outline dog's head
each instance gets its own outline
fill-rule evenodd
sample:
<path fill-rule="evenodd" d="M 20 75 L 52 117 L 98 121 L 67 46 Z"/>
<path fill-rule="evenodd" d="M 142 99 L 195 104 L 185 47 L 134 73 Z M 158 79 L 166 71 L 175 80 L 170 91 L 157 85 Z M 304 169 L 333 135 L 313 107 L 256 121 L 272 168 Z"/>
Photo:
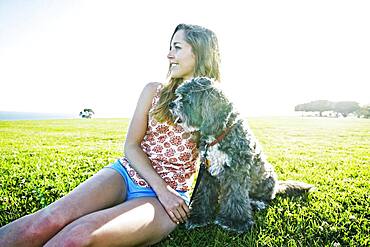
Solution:
<path fill-rule="evenodd" d="M 232 104 L 227 99 L 222 91 L 215 87 L 213 80 L 206 77 L 199 77 L 186 81 L 174 91 L 177 97 L 174 101 L 170 103 L 170 109 L 176 120 L 175 122 L 183 127 L 186 131 L 200 131 L 201 135 L 206 136 L 215 135 L 225 128 L 229 117 L 232 111 Z"/>

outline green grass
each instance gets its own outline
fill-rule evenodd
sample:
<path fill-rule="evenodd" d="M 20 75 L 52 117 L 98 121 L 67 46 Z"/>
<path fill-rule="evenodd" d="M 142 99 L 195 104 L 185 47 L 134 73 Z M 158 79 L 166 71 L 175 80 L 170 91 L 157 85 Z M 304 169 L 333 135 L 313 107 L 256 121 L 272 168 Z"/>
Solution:
<path fill-rule="evenodd" d="M 316 191 L 306 196 L 296 197 L 278 197 L 271 202 L 268 208 L 255 214 L 256 227 L 244 234 L 235 234 L 224 231 L 215 225 L 188 231 L 181 227 L 156 246 L 340 246 L 370 246 L 370 120 L 362 119 L 292 118 L 274 118 L 250 118 L 249 123 L 270 161 L 281 179 L 294 179 L 313 184 L 317 187 Z M 123 154 L 123 144 L 128 125 L 128 119 L 103 119 L 79 120 L 0 121 L 0 226 L 25 215 L 34 212 L 61 197 L 104 166 L 112 162 Z"/>

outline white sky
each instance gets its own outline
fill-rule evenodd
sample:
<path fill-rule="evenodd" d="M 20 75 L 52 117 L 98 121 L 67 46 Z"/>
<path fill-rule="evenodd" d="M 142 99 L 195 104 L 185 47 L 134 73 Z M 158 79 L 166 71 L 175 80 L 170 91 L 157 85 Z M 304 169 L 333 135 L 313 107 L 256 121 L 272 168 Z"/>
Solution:
<path fill-rule="evenodd" d="M 293 113 L 295 105 L 318 99 L 338 100 L 353 100 L 363 104 L 370 104 L 370 1 L 315 0 L 305 1 L 240 1 L 190 0 L 184 1 L 138 0 L 134 1 L 52 0 L 0 0 L 0 111 L 12 111 L 76 113 L 87 107 L 94 109 L 98 116 L 131 117 L 141 90 L 146 83 L 152 81 L 164 81 L 168 66 L 166 57 L 172 32 L 178 23 L 198 24 L 212 29 L 219 38 L 222 60 L 223 86 L 241 112 L 247 115 L 285 115 Z"/>

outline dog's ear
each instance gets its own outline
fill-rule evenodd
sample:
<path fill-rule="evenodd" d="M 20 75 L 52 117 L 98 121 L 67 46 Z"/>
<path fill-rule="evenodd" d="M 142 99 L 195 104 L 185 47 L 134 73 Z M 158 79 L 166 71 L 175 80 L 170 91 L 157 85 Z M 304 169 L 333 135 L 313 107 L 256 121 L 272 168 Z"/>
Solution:
<path fill-rule="evenodd" d="M 200 128 L 201 135 L 206 136 L 215 135 L 219 134 L 222 130 L 226 128 L 226 125 L 231 114 L 233 109 L 232 103 L 229 102 L 223 93 L 219 90 L 215 88 L 210 88 L 207 93 L 207 97 L 203 97 L 202 108 L 202 124 Z"/>
<path fill-rule="evenodd" d="M 214 85 L 214 80 L 210 78 L 206 77 L 197 77 L 193 79 L 198 88 L 204 88 L 202 89 L 210 87 L 213 85 Z"/>

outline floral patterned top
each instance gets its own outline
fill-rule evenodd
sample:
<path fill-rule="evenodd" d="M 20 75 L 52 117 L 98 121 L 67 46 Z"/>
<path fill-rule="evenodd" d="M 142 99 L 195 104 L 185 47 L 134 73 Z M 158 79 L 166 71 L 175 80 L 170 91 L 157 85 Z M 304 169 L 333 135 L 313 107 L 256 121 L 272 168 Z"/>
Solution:
<path fill-rule="evenodd" d="M 148 118 L 148 125 L 146 133 L 141 143 L 141 147 L 151 161 L 152 165 L 159 175 L 163 178 L 166 183 L 176 190 L 183 191 L 190 191 L 194 180 L 194 176 L 196 172 L 196 166 L 198 155 L 196 144 L 191 138 L 191 133 L 186 133 L 182 127 L 177 125 L 173 126 L 166 123 L 159 123 L 152 117 L 151 113 L 158 102 L 162 84 L 157 89 L 156 95 L 154 96 Z M 142 187 L 150 187 L 148 183 L 132 168 L 128 160 L 124 157 L 119 160 L 127 171 L 131 179 L 138 185 Z"/>

